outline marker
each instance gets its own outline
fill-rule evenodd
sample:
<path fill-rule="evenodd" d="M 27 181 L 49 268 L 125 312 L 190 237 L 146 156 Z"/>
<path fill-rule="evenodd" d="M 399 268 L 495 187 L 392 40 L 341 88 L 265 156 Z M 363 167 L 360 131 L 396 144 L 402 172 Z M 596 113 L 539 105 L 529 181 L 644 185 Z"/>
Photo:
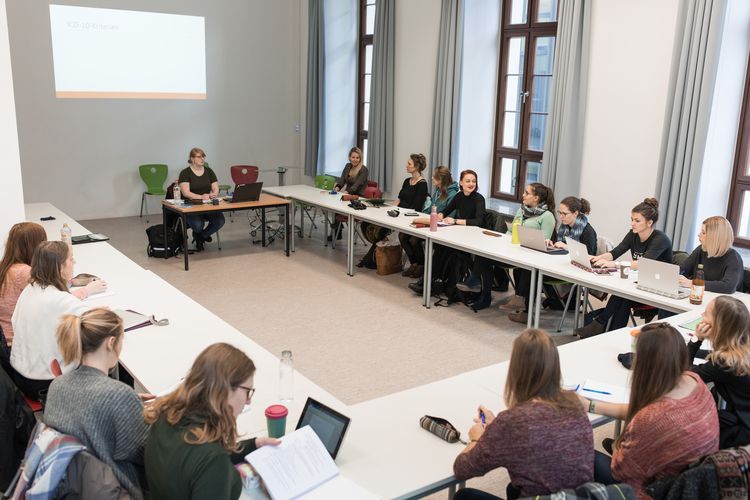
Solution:
<path fill-rule="evenodd" d="M 483 428 L 484 427 L 486 423 L 486 418 L 484 413 L 481 409 L 479 412 L 479 414 L 482 424 Z"/>
<path fill-rule="evenodd" d="M 611 395 L 611 393 L 606 391 L 597 390 L 586 388 L 585 387 L 581 390 L 593 393 L 601 394 L 606 395 Z"/>

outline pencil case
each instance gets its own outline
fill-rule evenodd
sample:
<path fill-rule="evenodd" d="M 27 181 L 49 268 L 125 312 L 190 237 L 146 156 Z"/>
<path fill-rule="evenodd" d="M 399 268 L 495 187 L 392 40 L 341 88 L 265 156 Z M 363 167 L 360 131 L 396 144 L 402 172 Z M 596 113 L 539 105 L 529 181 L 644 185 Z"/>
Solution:
<path fill-rule="evenodd" d="M 460 441 L 460 433 L 451 423 L 444 419 L 437 417 L 426 415 L 420 418 L 420 426 L 424 429 L 449 443 L 455 443 Z"/>

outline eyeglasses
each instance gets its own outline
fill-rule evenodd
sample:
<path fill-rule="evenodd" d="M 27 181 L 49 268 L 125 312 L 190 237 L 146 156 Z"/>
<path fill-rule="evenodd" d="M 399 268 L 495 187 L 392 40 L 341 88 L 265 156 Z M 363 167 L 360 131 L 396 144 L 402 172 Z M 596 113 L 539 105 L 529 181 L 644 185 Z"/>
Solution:
<path fill-rule="evenodd" d="M 237 388 L 242 389 L 246 391 L 246 399 L 248 400 L 252 397 L 255 392 L 256 388 L 249 388 L 238 384 Z"/>
<path fill-rule="evenodd" d="M 558 210 L 557 212 L 559 216 L 563 217 L 573 214 L 570 212 L 565 212 Z"/>

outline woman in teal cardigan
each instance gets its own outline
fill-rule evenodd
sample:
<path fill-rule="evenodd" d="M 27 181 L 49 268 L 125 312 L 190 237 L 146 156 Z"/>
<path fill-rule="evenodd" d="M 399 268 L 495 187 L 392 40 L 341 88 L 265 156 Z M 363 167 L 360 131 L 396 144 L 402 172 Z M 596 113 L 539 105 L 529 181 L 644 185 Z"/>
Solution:
<path fill-rule="evenodd" d="M 554 214 L 555 207 L 554 194 L 552 189 L 540 183 L 532 183 L 527 185 L 522 196 L 522 205 L 519 209 L 514 219 L 514 224 L 519 220 L 524 227 L 542 230 L 545 239 L 552 240 L 555 234 L 556 220 Z M 514 273 L 516 293 L 508 303 L 501 305 L 502 309 L 513 311 L 507 316 L 513 321 L 526 324 L 528 311 L 531 279 L 530 270 L 515 268 Z"/>

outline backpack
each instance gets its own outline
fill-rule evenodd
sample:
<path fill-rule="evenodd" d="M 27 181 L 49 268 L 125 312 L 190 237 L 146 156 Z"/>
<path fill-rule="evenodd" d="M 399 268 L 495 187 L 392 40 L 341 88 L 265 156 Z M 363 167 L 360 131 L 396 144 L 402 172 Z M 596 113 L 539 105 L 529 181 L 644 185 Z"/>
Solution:
<path fill-rule="evenodd" d="M 164 242 L 164 224 L 158 224 L 148 227 L 146 231 L 148 239 L 147 254 L 150 257 L 158 257 L 162 258 L 176 256 L 182 249 L 183 238 L 181 232 L 178 232 L 168 227 L 166 231 L 167 248 L 165 253 Z"/>
<path fill-rule="evenodd" d="M 471 256 L 465 252 L 457 251 L 451 251 L 445 260 L 443 267 L 438 277 L 433 281 L 432 290 L 434 295 L 442 295 L 441 299 L 436 302 L 437 306 L 449 305 L 456 302 L 467 302 L 474 298 L 474 293 L 468 294 L 461 291 L 455 285 L 463 281 L 470 275 L 473 264 Z M 446 304 L 440 303 L 445 300 Z"/>
<path fill-rule="evenodd" d="M 36 422 L 33 412 L 25 403 L 20 393 L 5 370 L 0 367 L 0 440 L 3 444 L 0 448 L 0 492 L 4 491 L 12 483 L 15 474 L 24 456 L 26 448 Z"/>

